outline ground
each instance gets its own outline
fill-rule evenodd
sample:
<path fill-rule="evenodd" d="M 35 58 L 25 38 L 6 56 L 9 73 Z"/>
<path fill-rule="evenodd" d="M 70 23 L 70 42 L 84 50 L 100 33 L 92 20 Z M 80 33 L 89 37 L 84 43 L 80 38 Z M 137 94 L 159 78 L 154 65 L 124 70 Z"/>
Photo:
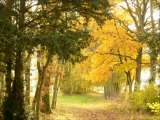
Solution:
<path fill-rule="evenodd" d="M 94 95 L 84 95 L 60 96 L 58 98 L 57 109 L 52 111 L 52 114 L 47 114 L 49 115 L 43 114 L 42 120 L 156 120 L 160 119 L 156 116 L 151 115 L 137 112 L 131 111 L 129 103 L 127 101 L 120 99 L 104 100 L 102 95 L 98 94 Z"/>

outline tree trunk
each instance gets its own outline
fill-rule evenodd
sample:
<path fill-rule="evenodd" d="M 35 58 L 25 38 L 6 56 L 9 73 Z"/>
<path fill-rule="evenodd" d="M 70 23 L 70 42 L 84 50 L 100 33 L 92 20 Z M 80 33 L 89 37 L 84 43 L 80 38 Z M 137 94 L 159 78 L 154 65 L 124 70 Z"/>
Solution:
<path fill-rule="evenodd" d="M 25 94 L 25 104 L 27 111 L 27 119 L 30 120 L 31 116 L 30 118 L 31 109 L 29 108 L 31 108 L 30 103 L 30 90 L 31 92 L 30 87 L 30 69 L 31 59 L 30 54 L 26 54 L 26 53 L 25 51 L 25 55 L 26 59 L 25 57 L 26 63 L 24 63 L 24 69 L 25 83 L 25 89 L 26 87 Z"/>
<path fill-rule="evenodd" d="M 43 105 L 44 103 L 44 108 L 42 108 L 42 112 L 49 114 L 51 113 L 50 100 L 49 91 L 48 89 L 47 93 L 44 93 L 46 94 L 42 97 Z"/>
<path fill-rule="evenodd" d="M 150 55 L 150 76 L 149 83 L 154 83 L 156 78 L 157 70 L 156 72 L 157 58 L 157 48 L 155 47 L 157 47 L 155 43 L 154 44 L 154 40 L 152 44 L 149 44 L 150 48 L 150 52 L 151 50 Z M 150 0 L 150 11 L 151 21 L 152 29 L 152 33 L 153 35 L 155 31 L 155 27 L 153 13 L 153 8 L 154 4 L 153 6 L 153 0 Z M 153 37 L 152 39 L 154 39 Z"/>
<path fill-rule="evenodd" d="M 128 87 L 128 92 L 126 89 L 126 92 L 132 93 L 132 82 L 131 75 L 130 71 L 126 71 L 128 72 L 125 72 L 127 81 L 126 79 L 126 87 Z"/>
<path fill-rule="evenodd" d="M 156 78 L 157 70 L 156 71 L 157 59 L 157 51 L 153 50 L 152 49 L 150 56 L 150 76 L 149 83 L 154 83 Z"/>
<path fill-rule="evenodd" d="M 140 48 L 138 52 L 138 54 L 136 60 L 137 64 L 136 73 L 135 83 L 136 81 L 135 86 L 135 91 L 140 89 L 141 77 L 141 66 L 142 52 L 142 48 Z"/>
<path fill-rule="evenodd" d="M 47 113 L 49 113 L 47 114 L 51 113 L 50 100 L 49 92 L 50 94 L 49 90 L 50 84 L 50 76 L 45 76 L 44 86 L 43 86 L 45 90 L 44 93 L 45 93 L 42 97 L 42 101 L 44 105 L 42 109 L 42 112 Z"/>
<path fill-rule="evenodd" d="M 37 117 L 36 114 L 40 115 L 38 114 L 40 113 L 36 113 L 37 110 L 35 110 L 40 108 L 38 107 L 37 106 L 37 100 L 39 103 L 38 98 L 39 100 L 38 96 L 40 95 L 38 95 L 41 84 L 42 84 L 41 79 L 41 75 L 39 75 L 38 81 L 35 94 L 34 99 L 33 97 L 32 109 L 35 114 L 34 113 L 35 120 L 37 118 L 37 119 L 38 120 L 39 119 L 39 115 L 38 118 Z M 38 72 L 39 74 L 41 73 L 39 72 Z"/>
<path fill-rule="evenodd" d="M 0 109 L 2 106 L 2 102 L 3 96 L 2 96 L 4 85 L 4 73 L 0 73 Z"/>
<path fill-rule="evenodd" d="M 4 100 L 3 105 L 3 112 L 4 120 L 12 120 L 13 118 L 12 109 L 11 105 L 12 107 L 12 96 L 11 98 L 12 94 L 11 90 L 12 76 L 12 62 L 11 53 L 9 51 L 5 51 L 6 53 L 5 52 L 6 60 L 6 68 L 5 83 L 6 87 L 4 88 L 6 88 Z"/>
<path fill-rule="evenodd" d="M 39 117 L 40 109 L 40 103 L 41 95 L 42 87 L 44 79 L 44 70 L 40 72 L 39 73 L 39 80 L 40 82 L 37 90 L 37 94 L 36 102 L 35 106 L 36 104 L 35 109 L 35 116 L 36 120 L 39 120 L 40 115 Z"/>
<path fill-rule="evenodd" d="M 22 38 L 21 40 L 17 42 L 16 50 L 16 54 L 15 69 L 15 77 L 13 82 L 12 93 L 12 99 L 11 101 L 13 102 L 12 107 L 13 120 L 24 120 L 26 119 L 25 112 L 24 106 L 25 108 L 24 101 L 24 87 L 23 70 L 23 45 L 20 43 L 24 40 Z M 25 15 L 24 17 L 25 13 L 25 4 L 26 0 L 20 0 L 20 11 L 19 11 L 20 13 L 18 19 L 19 23 L 18 24 L 19 27 L 18 28 L 19 31 L 24 32 L 24 23 Z"/>
<path fill-rule="evenodd" d="M 27 60 L 27 61 L 25 65 L 25 75 L 26 89 L 25 97 L 26 99 L 26 103 L 30 109 L 30 66 L 31 60 L 30 56 Z"/>
<path fill-rule="evenodd" d="M 11 92 L 11 88 L 12 76 L 12 59 L 11 61 L 12 57 L 11 59 L 11 53 L 8 54 L 8 57 L 6 52 L 6 57 L 7 55 L 6 60 L 7 60 L 6 65 L 7 65 L 6 68 L 7 72 L 6 70 L 6 92 L 7 96 L 10 96 Z"/>
<path fill-rule="evenodd" d="M 56 109 L 57 98 L 58 90 L 58 85 L 59 79 L 59 75 L 56 75 L 55 80 L 54 86 L 53 91 L 54 89 L 53 93 L 52 106 L 53 109 Z"/>
<path fill-rule="evenodd" d="M 5 84 L 6 86 L 6 92 L 3 104 L 3 116 L 4 118 L 2 119 L 7 120 L 13 120 L 12 106 L 11 108 L 12 104 L 13 106 L 12 101 L 13 103 L 11 95 L 12 94 L 11 91 L 12 73 L 12 61 L 11 54 L 10 45 L 7 45 L 5 49 L 6 49 L 5 52 L 6 68 Z M 13 0 L 6 0 L 6 9 L 9 11 L 11 11 L 13 3 Z M 11 22 L 11 17 L 12 16 L 8 15 L 8 19 L 9 21 L 7 22 Z"/>
<path fill-rule="evenodd" d="M 39 78 L 38 76 L 38 82 L 35 95 L 33 102 L 33 106 L 32 107 L 35 113 L 35 119 L 38 120 L 39 120 L 40 106 L 41 93 L 44 80 L 44 76 L 49 63 L 52 57 L 53 56 L 48 56 L 47 60 L 44 66 L 43 63 L 44 62 L 42 61 L 37 61 L 38 74 Z M 38 58 L 41 56 L 39 52 L 37 55 Z M 42 62 L 41 64 L 40 62 L 41 62 Z"/>
<path fill-rule="evenodd" d="M 16 120 L 16 119 L 19 120 L 23 120 L 25 119 L 24 100 L 24 93 L 23 78 L 22 74 L 23 76 L 22 70 L 23 72 L 22 54 L 21 49 L 19 48 L 17 52 L 16 58 L 15 69 L 15 78 L 13 84 L 12 97 L 11 101 L 13 102 L 12 107 L 13 120 L 15 119 Z"/>
<path fill-rule="evenodd" d="M 111 99 L 112 90 L 111 89 L 111 85 L 110 84 L 106 84 L 104 87 L 104 98 L 107 99 Z"/>

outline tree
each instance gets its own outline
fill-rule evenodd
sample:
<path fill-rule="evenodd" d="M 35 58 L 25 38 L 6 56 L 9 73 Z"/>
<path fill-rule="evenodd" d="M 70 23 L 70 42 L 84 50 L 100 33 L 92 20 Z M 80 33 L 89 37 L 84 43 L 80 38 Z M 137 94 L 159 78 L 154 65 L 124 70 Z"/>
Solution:
<path fill-rule="evenodd" d="M 111 68 L 114 70 L 122 72 L 122 71 L 125 73 L 126 77 L 126 86 L 129 86 L 129 90 L 131 93 L 132 89 L 132 83 L 134 79 L 135 74 L 134 71 L 136 68 L 136 57 L 138 50 L 141 46 L 142 45 L 137 42 L 133 41 L 133 38 L 129 36 L 133 34 L 128 35 L 126 30 L 114 21 L 107 21 L 104 26 L 100 29 L 99 30 L 95 29 L 96 30 L 92 33 L 96 40 L 97 38 L 96 45 L 92 46 L 91 49 L 93 53 L 91 53 L 92 63 L 93 70 L 91 70 L 91 77 L 93 80 L 98 79 L 96 80 L 101 80 L 106 81 L 108 77 L 108 79 L 109 79 L 112 73 L 110 70 Z M 96 77 L 97 75 L 98 77 L 98 78 Z"/>
<path fill-rule="evenodd" d="M 114 18 L 118 19 L 124 28 L 128 31 L 135 34 L 136 37 L 133 37 L 136 41 L 141 43 L 143 44 L 147 44 L 149 48 L 150 45 L 153 46 L 154 42 L 152 42 L 156 40 L 150 40 L 149 39 L 146 34 L 149 32 L 150 32 L 150 28 L 153 30 L 156 23 L 156 20 L 154 20 L 153 15 L 153 14 L 155 10 L 153 10 L 153 1 L 151 0 L 137 0 L 133 1 L 121 0 L 122 5 L 124 2 L 125 4 L 125 6 L 122 6 L 120 3 L 119 5 L 121 9 L 125 11 L 124 12 L 128 13 L 128 14 L 130 17 L 135 28 L 130 27 L 131 23 L 127 23 L 124 19 L 118 18 L 117 16 Z M 142 59 L 142 48 L 139 49 L 139 53 L 137 56 L 137 60 L 136 77 L 136 85 L 139 90 L 140 79 L 141 75 Z M 151 78 L 155 79 L 155 66 L 157 65 L 152 65 L 156 63 L 156 50 L 151 50 L 152 48 L 150 47 L 151 53 L 153 53 L 151 56 Z M 151 42 L 149 43 L 145 43 L 149 40 Z M 154 51 L 154 53 L 152 52 Z"/>

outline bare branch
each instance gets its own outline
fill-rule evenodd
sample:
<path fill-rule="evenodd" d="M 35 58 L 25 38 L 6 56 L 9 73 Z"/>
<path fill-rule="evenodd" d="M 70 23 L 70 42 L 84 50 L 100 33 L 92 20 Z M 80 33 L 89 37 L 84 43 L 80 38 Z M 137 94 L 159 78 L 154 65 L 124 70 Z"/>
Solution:
<path fill-rule="evenodd" d="M 133 20 L 135 24 L 136 28 L 138 28 L 138 23 L 136 18 L 133 14 L 133 10 L 132 12 L 130 5 L 129 7 L 129 4 L 127 0 L 124 0 L 127 6 L 128 10 L 129 13 Z"/>

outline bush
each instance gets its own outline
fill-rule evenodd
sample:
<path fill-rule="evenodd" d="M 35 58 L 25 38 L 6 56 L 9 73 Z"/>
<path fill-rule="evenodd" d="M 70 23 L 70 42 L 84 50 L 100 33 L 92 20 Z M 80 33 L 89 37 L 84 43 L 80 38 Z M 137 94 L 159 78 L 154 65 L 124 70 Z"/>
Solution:
<path fill-rule="evenodd" d="M 139 111 L 143 111 L 145 112 L 147 111 L 152 112 L 151 106 L 150 108 L 148 104 L 149 103 L 155 103 L 159 101 L 158 95 L 159 97 L 159 91 L 158 86 L 152 85 L 146 85 L 144 89 L 145 90 L 137 91 L 131 94 L 130 98 L 130 102 L 133 110 Z"/>
<path fill-rule="evenodd" d="M 156 114 L 160 115 L 160 103 L 158 102 L 154 102 L 156 103 L 150 103 L 146 104 L 148 105 L 148 107 L 152 110 L 150 111 Z"/>

